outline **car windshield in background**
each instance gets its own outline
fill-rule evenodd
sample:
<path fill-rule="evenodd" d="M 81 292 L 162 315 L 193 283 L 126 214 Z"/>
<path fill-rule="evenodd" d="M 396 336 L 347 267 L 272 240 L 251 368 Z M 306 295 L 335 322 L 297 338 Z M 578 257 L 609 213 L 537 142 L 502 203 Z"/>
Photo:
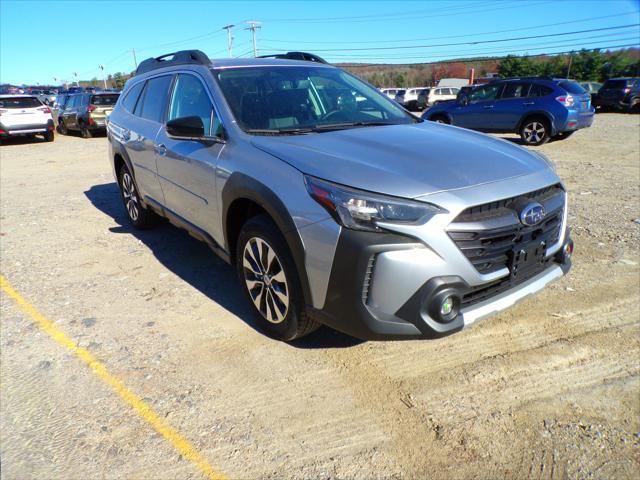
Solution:
<path fill-rule="evenodd" d="M 111 106 L 115 105 L 118 99 L 119 95 L 117 94 L 110 95 L 92 95 L 90 100 L 91 105 L 100 106 Z"/>
<path fill-rule="evenodd" d="M 568 80 L 560 82 L 559 86 L 571 94 L 583 94 L 588 92 L 580 85 L 577 82 Z"/>
<path fill-rule="evenodd" d="M 222 69 L 216 72 L 216 78 L 233 113 L 241 128 L 251 134 L 289 134 L 380 125 L 416 123 L 420 121 L 407 113 L 385 95 L 342 70 L 324 67 L 310 66 L 271 66 Z"/>
<path fill-rule="evenodd" d="M 31 97 L 13 97 L 11 98 L 0 98 L 0 108 L 12 109 L 27 108 L 33 108 L 38 107 L 43 105 L 37 98 Z"/>

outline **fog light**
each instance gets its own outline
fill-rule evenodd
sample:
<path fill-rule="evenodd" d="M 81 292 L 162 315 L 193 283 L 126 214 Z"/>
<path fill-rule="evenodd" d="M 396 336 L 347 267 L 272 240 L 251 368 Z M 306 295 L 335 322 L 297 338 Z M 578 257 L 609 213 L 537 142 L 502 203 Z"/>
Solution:
<path fill-rule="evenodd" d="M 563 250 L 565 257 L 570 258 L 573 252 L 573 242 L 569 242 L 564 245 Z"/>
<path fill-rule="evenodd" d="M 450 315 L 454 308 L 454 301 L 453 297 L 449 296 L 442 301 L 440 312 L 443 317 Z"/>

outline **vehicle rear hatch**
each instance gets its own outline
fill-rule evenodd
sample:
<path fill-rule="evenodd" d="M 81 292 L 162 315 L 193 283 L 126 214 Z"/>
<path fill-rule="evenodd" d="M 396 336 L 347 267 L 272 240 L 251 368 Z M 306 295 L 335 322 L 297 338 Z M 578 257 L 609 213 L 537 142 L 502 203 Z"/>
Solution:
<path fill-rule="evenodd" d="M 37 98 L 28 96 L 16 97 L 0 98 L 0 122 L 3 126 L 8 128 L 35 125 L 46 125 L 47 121 L 51 118 L 50 109 L 42 104 Z"/>
<path fill-rule="evenodd" d="M 591 112 L 591 94 L 575 81 L 566 80 L 560 82 L 559 86 L 574 98 L 574 101 L 572 109 L 576 110 L 581 113 L 584 112 Z"/>
<path fill-rule="evenodd" d="M 95 94 L 91 96 L 90 103 L 90 117 L 98 124 L 104 124 L 106 117 L 112 112 L 120 94 L 113 94 Z"/>

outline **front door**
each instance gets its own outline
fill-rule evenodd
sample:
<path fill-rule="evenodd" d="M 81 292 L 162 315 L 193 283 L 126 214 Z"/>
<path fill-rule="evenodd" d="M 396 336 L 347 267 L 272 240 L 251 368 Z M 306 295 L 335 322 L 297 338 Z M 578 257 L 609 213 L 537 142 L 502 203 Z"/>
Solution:
<path fill-rule="evenodd" d="M 472 91 L 469 96 L 466 104 L 460 103 L 452 115 L 454 125 L 477 130 L 492 130 L 494 127 L 493 110 L 495 107 L 496 99 L 501 89 L 502 84 L 487 84 Z"/>
<path fill-rule="evenodd" d="M 215 189 L 215 173 L 219 155 L 226 146 L 222 143 L 175 138 L 167 134 L 165 125 L 159 131 L 156 140 L 156 154 L 159 179 L 164 193 L 167 208 L 171 210 L 191 223 L 211 234 L 215 230 L 217 214 L 217 205 Z M 200 117 L 203 123 L 206 136 L 215 137 L 221 135 L 222 129 L 207 89 L 202 80 L 193 74 L 180 73 L 175 80 L 167 115 L 167 121 L 179 118 L 194 116 Z"/>

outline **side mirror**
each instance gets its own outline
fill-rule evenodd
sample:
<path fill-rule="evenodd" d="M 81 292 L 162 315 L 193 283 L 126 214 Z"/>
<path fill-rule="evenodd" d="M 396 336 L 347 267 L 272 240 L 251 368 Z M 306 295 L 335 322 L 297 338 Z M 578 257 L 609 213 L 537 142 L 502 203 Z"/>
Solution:
<path fill-rule="evenodd" d="M 179 138 L 200 139 L 204 137 L 204 125 L 201 118 L 197 116 L 191 116 L 187 117 L 183 117 L 174 119 L 167 122 L 166 127 L 168 135 Z"/>

